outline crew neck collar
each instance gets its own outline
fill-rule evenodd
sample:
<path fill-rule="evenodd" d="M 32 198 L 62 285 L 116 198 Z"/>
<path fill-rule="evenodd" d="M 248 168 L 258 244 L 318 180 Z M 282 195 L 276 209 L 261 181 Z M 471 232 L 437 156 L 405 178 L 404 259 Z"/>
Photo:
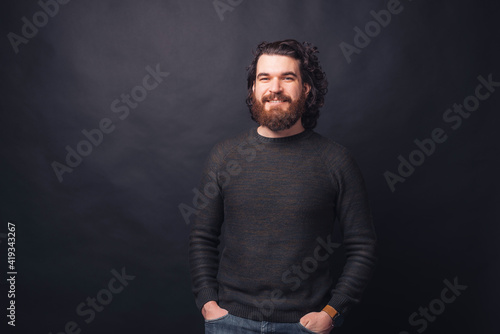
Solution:
<path fill-rule="evenodd" d="M 257 128 L 258 127 L 253 127 L 251 131 L 252 131 L 253 135 L 261 142 L 268 143 L 284 143 L 296 141 L 309 136 L 312 132 L 312 130 L 310 129 L 306 129 L 303 131 L 299 133 L 290 136 L 274 138 L 268 137 L 263 136 L 258 133 Z"/>

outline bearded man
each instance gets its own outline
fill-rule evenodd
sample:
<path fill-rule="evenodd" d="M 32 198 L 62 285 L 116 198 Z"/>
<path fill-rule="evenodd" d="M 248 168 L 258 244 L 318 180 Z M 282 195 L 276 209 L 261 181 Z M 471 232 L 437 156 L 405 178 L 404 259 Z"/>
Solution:
<path fill-rule="evenodd" d="M 190 233 L 189 254 L 193 287 L 196 303 L 205 320 L 205 333 L 329 333 L 359 301 L 372 275 L 376 261 L 376 239 L 363 178 L 352 156 L 344 147 L 314 131 L 327 89 L 327 80 L 316 55 L 317 48 L 308 43 L 299 43 L 293 39 L 269 43 L 264 42 L 257 46 L 254 58 L 248 69 L 248 94 L 247 101 L 252 117 L 259 125 L 238 136 L 215 145 L 206 162 L 199 188 L 201 203 Z M 346 262 L 339 277 L 334 277 L 335 267 L 332 255 L 339 245 L 332 242 L 333 225 L 338 223 L 346 254 Z"/>

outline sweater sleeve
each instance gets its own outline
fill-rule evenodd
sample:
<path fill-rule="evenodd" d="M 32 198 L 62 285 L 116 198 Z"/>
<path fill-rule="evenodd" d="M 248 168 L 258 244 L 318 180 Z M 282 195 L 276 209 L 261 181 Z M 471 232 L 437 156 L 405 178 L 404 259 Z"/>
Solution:
<path fill-rule="evenodd" d="M 195 195 L 193 202 L 197 210 L 191 228 L 189 240 L 189 255 L 190 269 L 192 281 L 192 289 L 195 296 L 196 305 L 200 310 L 205 303 L 212 300 L 218 302 L 218 287 L 217 276 L 219 264 L 219 255 L 218 246 L 220 242 L 220 236 L 222 223 L 224 218 L 223 200 L 218 175 L 222 161 L 222 150 L 220 145 L 214 147 L 205 163 L 199 187 L 194 189 Z"/>
<path fill-rule="evenodd" d="M 377 261 L 376 248 L 377 241 L 364 182 L 361 172 L 355 161 L 348 151 L 344 149 L 341 155 L 337 155 L 331 165 L 333 181 L 338 190 L 338 195 L 336 201 L 336 213 L 339 221 L 346 253 L 346 263 L 336 285 L 332 291 L 332 296 L 328 304 L 335 308 L 343 316 L 350 311 L 352 307 L 358 303 L 373 273 Z"/>

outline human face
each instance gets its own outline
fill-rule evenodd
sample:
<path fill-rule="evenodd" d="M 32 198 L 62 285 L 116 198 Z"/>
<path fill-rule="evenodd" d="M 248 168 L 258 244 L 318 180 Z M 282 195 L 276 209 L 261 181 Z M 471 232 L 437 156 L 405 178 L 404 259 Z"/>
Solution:
<path fill-rule="evenodd" d="M 299 61 L 291 57 L 278 55 L 267 55 L 263 54 L 259 59 L 257 63 L 256 74 L 256 80 L 253 86 L 253 102 L 252 113 L 254 117 L 260 125 L 265 126 L 274 131 L 287 129 L 294 125 L 301 117 L 304 111 L 305 101 L 307 95 L 310 89 L 309 85 L 302 83 L 299 66 Z"/>

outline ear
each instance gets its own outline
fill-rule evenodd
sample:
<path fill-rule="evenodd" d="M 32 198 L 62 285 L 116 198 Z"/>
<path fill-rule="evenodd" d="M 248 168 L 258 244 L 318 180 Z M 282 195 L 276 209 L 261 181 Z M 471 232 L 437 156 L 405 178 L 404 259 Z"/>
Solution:
<path fill-rule="evenodd" d="M 311 87 L 308 83 L 304 83 L 304 86 L 303 84 L 305 91 L 305 92 L 306 97 L 309 93 L 311 89 Z"/>
<path fill-rule="evenodd" d="M 254 80 L 252 87 L 252 92 L 256 91 L 255 90 L 255 82 Z"/>

